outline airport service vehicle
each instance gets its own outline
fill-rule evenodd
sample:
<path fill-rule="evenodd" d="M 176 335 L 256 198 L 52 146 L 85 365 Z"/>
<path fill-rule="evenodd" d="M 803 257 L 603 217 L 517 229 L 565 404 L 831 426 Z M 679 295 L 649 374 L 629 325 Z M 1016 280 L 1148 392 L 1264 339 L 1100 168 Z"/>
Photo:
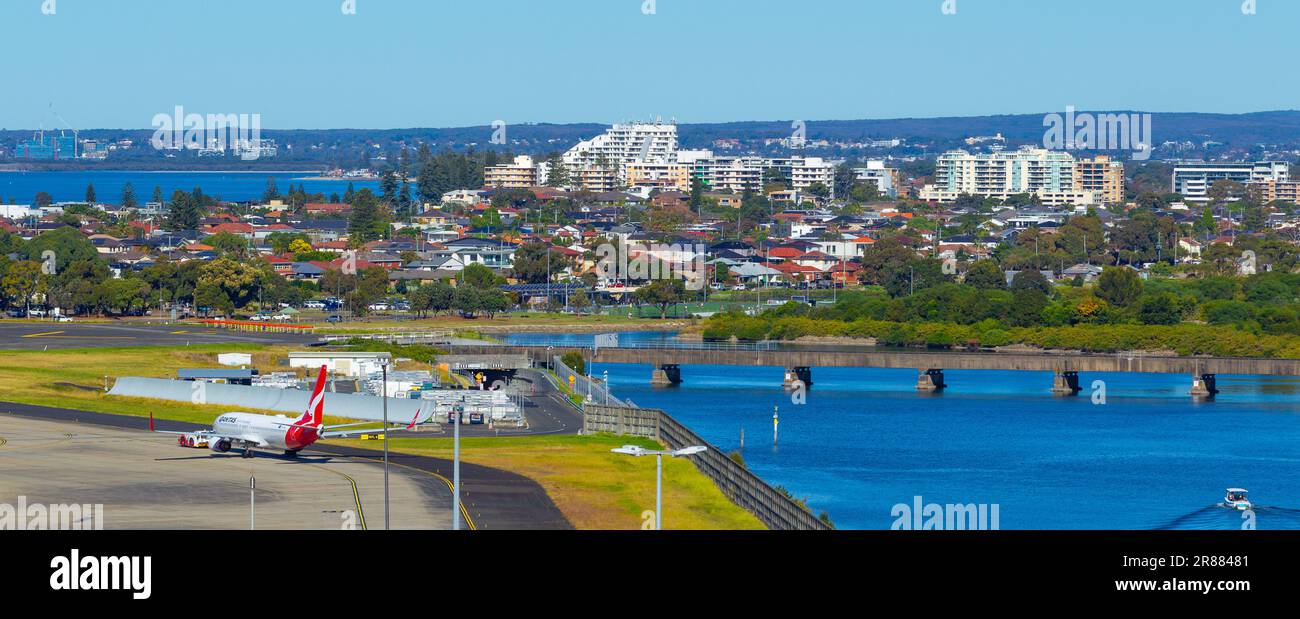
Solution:
<path fill-rule="evenodd" d="M 207 436 L 202 433 L 196 432 L 179 434 L 177 441 L 179 446 L 190 448 L 209 448 L 209 443 Z"/>
<path fill-rule="evenodd" d="M 327 366 L 322 366 L 306 410 L 298 420 L 282 415 L 271 416 L 238 412 L 230 412 L 220 415 L 213 424 L 212 429 L 195 432 L 173 432 L 156 430 L 152 413 L 150 417 L 150 432 L 178 435 L 178 443 L 186 447 L 207 448 L 219 454 L 241 449 L 245 458 L 253 457 L 255 449 L 278 450 L 291 457 L 319 440 L 333 438 L 344 438 L 364 433 L 373 433 L 380 429 L 375 428 L 339 430 L 343 428 L 356 428 L 360 426 L 372 426 L 377 422 L 367 422 L 333 426 L 324 426 L 323 421 L 324 398 L 327 373 Z M 419 412 L 404 429 L 411 430 L 418 422 Z"/>
<path fill-rule="evenodd" d="M 1229 488 L 1226 492 L 1224 502 L 1224 506 L 1241 511 L 1250 510 L 1253 506 L 1248 497 L 1248 490 L 1237 488 Z"/>

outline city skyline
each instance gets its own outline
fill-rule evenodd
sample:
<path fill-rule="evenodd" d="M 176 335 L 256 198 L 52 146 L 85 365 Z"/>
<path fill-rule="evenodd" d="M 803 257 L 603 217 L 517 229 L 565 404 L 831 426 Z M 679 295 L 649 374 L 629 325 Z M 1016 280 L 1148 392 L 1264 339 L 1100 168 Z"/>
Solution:
<path fill-rule="evenodd" d="M 1086 3 L 973 0 L 870 1 L 813 0 L 790 12 L 781 6 L 728 0 L 697 2 L 627 0 L 536 3 L 507 0 L 472 5 L 355 0 L 355 15 L 342 0 L 293 0 L 268 6 L 245 0 L 231 0 L 219 14 L 198 3 L 57 0 L 45 15 L 46 3 L 32 0 L 0 6 L 13 46 L 41 51 L 5 68 L 7 81 L 20 94 L 0 101 L 0 129 L 59 128 L 50 108 L 79 129 L 147 129 L 153 117 L 181 105 L 199 114 L 260 113 L 265 129 L 459 127 L 535 123 L 600 123 L 661 117 L 688 123 L 789 119 L 830 120 L 954 117 L 1051 112 L 1065 108 L 1167 112 L 1241 113 L 1292 109 L 1300 88 L 1276 79 L 1277 64 L 1256 59 L 1288 56 L 1286 24 L 1300 15 L 1300 6 L 1263 1 L 1209 0 L 1131 4 L 1113 0 Z M 223 16 L 236 23 L 243 14 L 249 34 L 219 25 Z M 1244 62 L 1229 50 L 1248 46 L 1255 61 Z M 1107 70 L 1124 64 L 1150 67 L 1143 70 Z M 205 39 L 201 23 L 211 23 L 213 35 Z M 1101 87 L 1089 71 L 1108 80 Z M 1250 86 L 1270 82 L 1267 92 Z"/>

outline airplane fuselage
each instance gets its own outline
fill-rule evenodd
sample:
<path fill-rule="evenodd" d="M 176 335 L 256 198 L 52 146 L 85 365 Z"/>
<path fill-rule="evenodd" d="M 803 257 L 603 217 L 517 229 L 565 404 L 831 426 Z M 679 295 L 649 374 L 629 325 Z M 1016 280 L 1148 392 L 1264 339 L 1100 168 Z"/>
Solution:
<path fill-rule="evenodd" d="M 232 445 L 232 448 L 247 447 L 258 447 L 291 451 L 297 451 L 308 447 L 319 439 L 319 432 L 314 427 L 304 427 L 303 423 L 286 416 L 271 416 L 246 413 L 232 412 L 223 414 L 217 418 L 213 425 L 213 434 L 225 437 L 237 437 L 246 443 L 242 445 Z"/>

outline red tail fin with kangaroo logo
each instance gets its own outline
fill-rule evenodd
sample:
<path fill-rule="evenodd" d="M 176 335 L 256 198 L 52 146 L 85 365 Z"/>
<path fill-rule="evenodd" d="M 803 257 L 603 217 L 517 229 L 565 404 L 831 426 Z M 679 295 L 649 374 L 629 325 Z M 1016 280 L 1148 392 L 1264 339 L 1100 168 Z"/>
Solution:
<path fill-rule="evenodd" d="M 312 393 L 311 398 L 302 418 L 297 423 L 300 425 L 321 426 L 323 423 L 323 406 L 325 387 L 327 379 L 327 366 L 322 366 L 316 383 Z"/>

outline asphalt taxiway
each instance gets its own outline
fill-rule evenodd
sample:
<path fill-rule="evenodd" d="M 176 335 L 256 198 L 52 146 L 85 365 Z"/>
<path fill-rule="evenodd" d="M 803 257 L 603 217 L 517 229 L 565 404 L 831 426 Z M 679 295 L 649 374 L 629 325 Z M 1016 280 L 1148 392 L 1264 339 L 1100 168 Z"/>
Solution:
<path fill-rule="evenodd" d="M 319 341 L 316 335 L 298 333 L 271 333 L 231 331 L 183 324 L 167 325 L 154 325 L 124 322 L 116 324 L 95 323 L 11 322 L 0 320 L 0 350 L 33 350 L 155 346 L 180 347 L 209 344 L 289 344 L 306 346 Z"/>
<path fill-rule="evenodd" d="M 302 496 L 284 510 L 304 519 L 300 522 L 281 521 L 285 528 L 310 529 L 323 527 L 346 510 L 352 485 L 347 476 L 357 483 L 367 529 L 382 529 L 382 451 L 319 443 L 292 459 L 262 452 L 252 459 L 178 447 L 173 436 L 148 433 L 145 418 L 0 402 L 0 492 L 0 503 L 12 504 L 16 496 L 26 496 L 29 504 L 40 500 L 59 504 L 97 502 L 124 506 L 111 512 L 126 516 L 135 513 L 137 500 L 143 507 L 139 528 L 168 528 L 166 517 L 156 513 L 165 505 L 175 505 L 182 519 L 177 528 L 244 528 L 247 522 L 249 476 L 257 476 L 259 497 L 268 482 L 281 498 L 300 495 L 289 486 L 332 488 L 329 501 Z M 462 524 L 466 528 L 482 530 L 536 530 L 573 529 L 571 525 L 537 482 L 514 473 L 477 464 L 461 463 Z M 390 486 L 393 528 L 445 529 L 450 527 L 452 461 L 438 458 L 390 453 Z M 193 431 L 202 426 L 159 419 L 158 430 Z M 218 510 L 201 496 L 205 491 L 232 505 Z M 407 487 L 400 499 L 391 490 L 400 475 Z M 88 501 L 85 497 L 108 498 L 121 491 L 123 500 Z M 399 520 L 399 509 L 413 509 Z M 197 507 L 183 507 L 192 501 Z"/>

